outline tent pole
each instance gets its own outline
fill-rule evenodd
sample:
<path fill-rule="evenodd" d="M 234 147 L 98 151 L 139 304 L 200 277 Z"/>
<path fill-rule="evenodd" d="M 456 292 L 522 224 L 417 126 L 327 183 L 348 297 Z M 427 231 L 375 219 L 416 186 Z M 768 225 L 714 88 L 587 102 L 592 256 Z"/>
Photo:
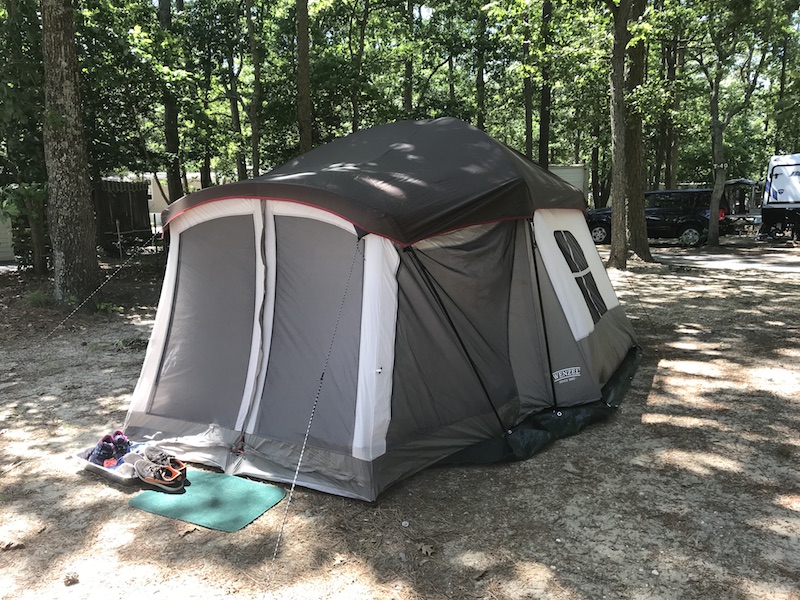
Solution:
<path fill-rule="evenodd" d="M 409 253 L 423 278 L 429 290 L 433 296 L 446 319 L 479 382 L 480 385 L 504 434 L 510 433 L 510 430 L 505 426 L 499 413 L 493 402 L 486 386 L 480 374 L 476 365 L 444 304 L 442 299 L 435 286 L 435 281 L 428 270 L 417 255 L 413 246 L 409 246 L 404 249 Z"/>
<path fill-rule="evenodd" d="M 558 408 L 555 384 L 552 374 L 552 362 L 550 352 L 550 347 L 547 329 L 547 320 L 545 319 L 540 277 L 537 256 L 537 247 L 532 220 L 529 222 L 530 226 L 532 254 L 536 285 L 540 309 L 540 313 L 544 336 L 548 371 L 547 372 L 553 398 L 553 408 Z"/>

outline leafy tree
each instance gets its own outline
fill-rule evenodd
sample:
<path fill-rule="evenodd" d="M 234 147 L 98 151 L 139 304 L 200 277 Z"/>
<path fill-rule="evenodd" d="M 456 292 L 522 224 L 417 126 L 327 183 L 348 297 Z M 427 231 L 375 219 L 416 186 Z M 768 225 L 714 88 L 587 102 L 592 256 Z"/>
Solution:
<path fill-rule="evenodd" d="M 711 201 L 708 242 L 712 246 L 719 246 L 719 221 L 713 216 L 718 213 L 729 164 L 727 160 L 724 136 L 726 130 L 736 116 L 747 108 L 758 85 L 766 63 L 771 53 L 772 37 L 775 30 L 775 20 L 785 7 L 786 2 L 769 0 L 756 3 L 745 2 L 731 3 L 710 0 L 699 3 L 697 7 L 703 9 L 703 18 L 698 19 L 691 30 L 693 40 L 688 49 L 689 56 L 697 67 L 699 75 L 706 81 L 710 116 L 711 151 L 714 186 Z"/>

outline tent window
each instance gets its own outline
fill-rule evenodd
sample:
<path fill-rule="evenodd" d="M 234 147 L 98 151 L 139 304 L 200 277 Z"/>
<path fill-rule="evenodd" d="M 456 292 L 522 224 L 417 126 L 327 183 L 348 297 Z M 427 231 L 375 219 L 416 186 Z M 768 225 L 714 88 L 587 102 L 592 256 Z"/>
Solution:
<path fill-rule="evenodd" d="M 570 231 L 555 231 L 554 235 L 557 243 L 569 266 L 582 293 L 594 322 L 598 322 L 603 314 L 607 312 L 607 307 L 603 300 L 584 254 L 578 242 Z"/>

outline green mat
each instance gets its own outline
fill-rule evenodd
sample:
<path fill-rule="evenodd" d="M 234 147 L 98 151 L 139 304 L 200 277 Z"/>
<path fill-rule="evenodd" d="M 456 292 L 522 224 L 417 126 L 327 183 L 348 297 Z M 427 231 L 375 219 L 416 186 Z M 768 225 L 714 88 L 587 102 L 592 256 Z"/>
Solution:
<path fill-rule="evenodd" d="M 156 514 L 184 521 L 212 529 L 230 532 L 236 531 L 243 528 L 279 502 L 286 495 L 283 489 L 275 486 L 225 474 L 192 469 L 188 469 L 187 475 L 190 485 L 185 486 L 183 493 L 169 493 L 152 490 L 145 490 L 128 501 L 130 506 Z"/>

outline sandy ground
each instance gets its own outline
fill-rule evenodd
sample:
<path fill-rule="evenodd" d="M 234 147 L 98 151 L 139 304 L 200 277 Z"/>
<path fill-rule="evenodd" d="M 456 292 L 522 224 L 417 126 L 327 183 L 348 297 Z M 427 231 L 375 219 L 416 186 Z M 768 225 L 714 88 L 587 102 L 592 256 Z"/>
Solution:
<path fill-rule="evenodd" d="M 102 289 L 106 311 L 93 316 L 76 315 L 56 329 L 67 314 L 37 302 L 36 290 L 48 285 L 7 270 L 0 277 L 0 599 L 123 597 L 133 598 L 462 599 L 739 599 L 800 600 L 800 322 L 800 273 L 773 266 L 800 263 L 800 248 L 725 241 L 719 253 L 660 247 L 658 257 L 673 264 L 630 263 L 629 270 L 610 273 L 644 348 L 644 360 L 624 404 L 612 420 L 555 444 L 529 461 L 517 464 L 430 469 L 394 487 L 373 505 L 301 489 L 238 533 L 222 533 L 143 512 L 126 504 L 139 489 L 114 485 L 86 471 L 72 455 L 122 424 L 145 350 L 160 287 L 161 257 L 137 257 Z M 272 559 L 285 514 L 280 553 Z"/>

